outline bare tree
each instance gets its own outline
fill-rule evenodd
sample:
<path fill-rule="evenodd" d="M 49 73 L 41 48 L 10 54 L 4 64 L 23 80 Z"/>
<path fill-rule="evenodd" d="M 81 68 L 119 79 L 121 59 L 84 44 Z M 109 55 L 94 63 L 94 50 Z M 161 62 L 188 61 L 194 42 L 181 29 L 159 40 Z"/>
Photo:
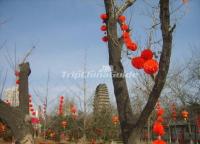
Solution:
<path fill-rule="evenodd" d="M 169 67 L 171 54 L 172 44 L 172 33 L 175 28 L 175 25 L 171 28 L 170 23 L 169 0 L 160 0 L 159 7 L 160 5 L 160 20 L 162 36 L 163 43 L 162 48 L 159 65 L 159 72 L 155 78 L 155 82 L 153 87 L 149 95 L 149 98 L 136 123 L 133 123 L 133 117 L 134 119 L 133 113 L 131 107 L 129 94 L 125 77 L 118 78 L 113 76 L 112 78 L 117 105 L 119 115 L 122 134 L 123 140 L 125 144 L 133 144 L 137 143 L 137 138 L 139 138 L 140 133 L 149 116 L 153 110 L 156 103 L 160 95 L 165 83 Z M 123 42 L 122 38 L 118 37 L 117 26 L 120 22 L 118 21 L 118 17 L 124 13 L 126 9 L 127 9 L 135 3 L 135 0 L 125 0 L 119 7 L 115 2 L 117 1 L 111 0 L 104 0 L 106 12 L 109 18 L 106 22 L 108 29 L 107 28 L 108 38 L 109 63 L 112 67 L 112 75 L 115 75 L 117 73 L 124 74 L 124 69 L 121 61 L 121 57 Z"/>

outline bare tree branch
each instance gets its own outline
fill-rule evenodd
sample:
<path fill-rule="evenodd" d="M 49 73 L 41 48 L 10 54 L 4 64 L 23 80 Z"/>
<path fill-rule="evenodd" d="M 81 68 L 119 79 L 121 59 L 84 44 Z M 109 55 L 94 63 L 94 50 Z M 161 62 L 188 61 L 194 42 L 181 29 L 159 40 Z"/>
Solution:
<path fill-rule="evenodd" d="M 116 13 L 116 18 L 120 17 L 119 16 L 123 14 L 126 9 L 131 6 L 137 1 L 135 0 L 126 0 L 119 8 L 117 12 Z"/>

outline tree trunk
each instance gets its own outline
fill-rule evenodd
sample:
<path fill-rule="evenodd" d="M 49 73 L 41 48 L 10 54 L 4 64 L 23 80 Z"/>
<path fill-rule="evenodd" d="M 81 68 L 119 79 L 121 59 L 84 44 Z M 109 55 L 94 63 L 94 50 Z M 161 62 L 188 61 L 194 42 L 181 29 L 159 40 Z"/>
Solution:
<path fill-rule="evenodd" d="M 11 107 L 3 102 L 4 101 L 0 100 L 0 119 L 2 120 L 8 125 L 12 132 L 16 140 L 16 143 L 19 144 L 34 144 L 32 133 L 32 127 L 30 122 L 29 109 L 29 105 L 28 86 L 28 77 L 30 73 L 30 70 L 29 63 L 24 63 L 20 64 L 20 69 L 19 82 L 20 80 L 19 87 L 19 107 L 20 108 L 16 107 L 17 108 Z"/>

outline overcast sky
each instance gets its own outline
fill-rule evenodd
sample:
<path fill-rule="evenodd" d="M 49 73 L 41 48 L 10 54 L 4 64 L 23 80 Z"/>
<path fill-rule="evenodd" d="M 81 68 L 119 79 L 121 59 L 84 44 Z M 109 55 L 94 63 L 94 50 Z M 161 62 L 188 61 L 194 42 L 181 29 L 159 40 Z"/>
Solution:
<path fill-rule="evenodd" d="M 54 99 L 56 96 L 63 95 L 74 97 L 75 95 L 82 96 L 83 94 L 81 90 L 83 79 L 79 79 L 75 80 L 67 78 L 62 78 L 62 72 L 75 72 L 83 70 L 84 60 L 84 54 L 87 50 L 87 70 L 97 71 L 108 66 L 108 58 L 107 45 L 100 40 L 103 34 L 99 29 L 102 23 L 98 16 L 105 11 L 104 9 L 102 0 L 27 0 L 0 0 L 0 22 L 6 22 L 0 25 L 0 46 L 5 45 L 0 51 L 0 70 L 1 76 L 5 75 L 5 71 L 8 70 L 8 79 L 6 83 L 6 87 L 12 87 L 15 83 L 14 74 L 5 57 L 9 54 L 14 59 L 14 52 L 15 46 L 17 51 L 17 60 L 20 62 L 29 49 L 34 46 L 36 47 L 30 57 L 28 58 L 32 71 L 30 78 L 30 91 L 34 97 L 35 101 L 39 103 L 38 99 L 32 90 L 35 89 L 40 97 L 44 98 L 48 71 L 50 71 L 49 94 L 50 101 Z M 184 59 L 188 59 L 191 55 L 191 46 L 199 46 L 200 30 L 199 26 L 200 22 L 199 16 L 200 16 L 200 0 L 189 0 L 189 3 L 184 5 L 176 16 L 181 16 L 185 11 L 186 13 L 183 18 L 178 21 L 176 30 L 174 34 L 173 52 L 172 59 L 173 64 L 182 63 Z M 142 47 L 145 47 L 148 32 L 146 28 L 152 24 L 149 17 L 144 15 L 147 5 L 143 4 L 143 0 L 138 0 L 133 7 L 125 13 L 129 19 L 132 14 L 131 26 L 133 29 L 133 39 L 140 43 Z M 113 88 L 110 78 L 104 79 L 91 78 L 87 80 L 89 98 L 94 91 L 96 86 L 100 83 L 107 83 L 111 96 L 113 95 Z M 131 66 L 129 60 L 125 59 L 123 62 L 127 72 L 131 72 L 138 73 Z M 181 5 L 181 0 L 176 0 L 176 6 Z"/>

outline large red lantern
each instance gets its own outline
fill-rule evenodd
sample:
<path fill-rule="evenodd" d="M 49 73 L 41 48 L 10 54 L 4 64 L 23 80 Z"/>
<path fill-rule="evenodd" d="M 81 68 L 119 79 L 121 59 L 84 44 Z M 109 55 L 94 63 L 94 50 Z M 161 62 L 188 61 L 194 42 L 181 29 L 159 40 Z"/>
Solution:
<path fill-rule="evenodd" d="M 146 49 L 141 52 L 141 57 L 146 60 L 149 60 L 153 58 L 153 53 L 150 49 Z"/>
<path fill-rule="evenodd" d="M 105 14 L 101 14 L 100 17 L 103 21 L 107 20 L 108 19 L 108 15 L 104 13 Z"/>
<path fill-rule="evenodd" d="M 123 15 L 119 16 L 118 20 L 122 23 L 124 23 L 126 19 L 127 18 Z"/>
<path fill-rule="evenodd" d="M 142 69 L 145 61 L 144 60 L 143 58 L 139 57 L 135 57 L 133 58 L 132 58 L 131 62 L 133 67 L 135 67 L 137 69 Z"/>
<path fill-rule="evenodd" d="M 155 122 L 153 126 L 153 132 L 158 135 L 160 136 L 164 135 L 165 132 L 164 129 L 163 125 L 159 122 Z"/>
<path fill-rule="evenodd" d="M 157 72 L 159 67 L 159 66 L 156 60 L 150 59 L 152 60 L 147 60 L 144 64 L 144 71 L 148 74 L 153 74 Z"/>

